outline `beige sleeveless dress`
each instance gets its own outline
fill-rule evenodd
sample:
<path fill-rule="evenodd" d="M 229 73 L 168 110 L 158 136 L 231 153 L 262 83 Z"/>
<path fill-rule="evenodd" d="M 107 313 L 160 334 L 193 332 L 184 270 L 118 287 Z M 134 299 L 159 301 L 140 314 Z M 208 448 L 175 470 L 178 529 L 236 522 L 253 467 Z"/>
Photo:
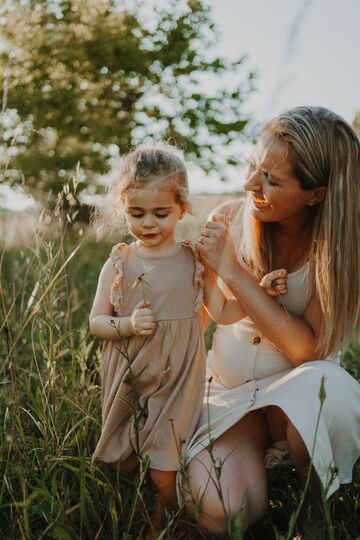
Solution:
<path fill-rule="evenodd" d="M 143 298 L 150 302 L 157 328 L 151 336 L 133 336 L 122 341 L 104 341 L 101 370 L 102 378 L 102 432 L 93 457 L 97 461 L 121 463 L 133 453 L 149 456 L 151 468 L 168 471 L 179 469 L 179 461 L 195 429 L 202 405 L 204 392 L 206 355 L 199 312 L 203 302 L 202 277 L 203 268 L 190 243 L 179 243 L 171 256 L 140 256 L 134 244 L 117 244 L 110 254 L 117 273 L 111 288 L 110 299 L 116 316 L 128 316 Z"/>
<path fill-rule="evenodd" d="M 192 459 L 209 445 L 210 437 L 215 440 L 249 412 L 275 404 L 284 411 L 299 432 L 305 443 L 328 497 L 338 488 L 340 483 L 347 483 L 351 481 L 353 465 L 360 453 L 360 384 L 339 366 L 340 354 L 324 360 L 312 361 L 295 368 L 273 343 L 264 336 L 248 317 L 234 324 L 226 326 L 218 325 L 213 337 L 213 344 L 207 360 L 207 388 L 202 412 L 196 431 L 187 450 L 187 460 Z M 306 283 L 308 263 L 296 272 L 288 274 L 288 293 L 279 299 L 289 312 L 302 316 L 309 300 Z M 322 378 L 326 395 L 321 412 L 319 396 Z"/>

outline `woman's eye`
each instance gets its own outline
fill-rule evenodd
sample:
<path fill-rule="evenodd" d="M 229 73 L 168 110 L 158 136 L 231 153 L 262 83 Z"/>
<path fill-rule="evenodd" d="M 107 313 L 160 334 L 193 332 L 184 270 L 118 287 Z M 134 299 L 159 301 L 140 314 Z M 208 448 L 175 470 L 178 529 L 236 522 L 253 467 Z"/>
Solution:
<path fill-rule="evenodd" d="M 270 174 L 266 171 L 262 171 L 262 175 L 271 186 L 275 186 L 278 184 L 272 180 Z"/>
<path fill-rule="evenodd" d="M 167 214 L 156 214 L 156 217 L 161 218 L 165 218 L 169 215 Z"/>
<path fill-rule="evenodd" d="M 131 213 L 131 215 L 130 213 L 131 217 L 135 218 L 139 218 L 143 217 L 143 214 L 139 213 Z"/>

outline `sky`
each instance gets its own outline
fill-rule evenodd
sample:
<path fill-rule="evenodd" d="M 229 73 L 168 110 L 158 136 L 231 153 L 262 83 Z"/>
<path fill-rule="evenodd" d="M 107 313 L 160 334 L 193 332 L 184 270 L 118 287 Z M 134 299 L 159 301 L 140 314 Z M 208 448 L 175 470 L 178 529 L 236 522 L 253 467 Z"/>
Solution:
<path fill-rule="evenodd" d="M 246 104 L 246 108 L 253 113 L 255 119 L 262 123 L 281 112 L 298 105 L 319 105 L 332 109 L 351 123 L 360 107 L 360 0 L 210 0 L 213 16 L 220 32 L 217 53 L 233 59 L 247 54 L 245 67 L 257 73 L 257 89 Z M 244 170 L 239 169 L 230 173 L 230 179 L 224 184 L 215 176 L 208 178 L 195 170 L 189 185 L 192 191 L 229 192 L 241 189 Z M 251 153 L 251 148 L 246 147 L 243 154 Z"/>
<path fill-rule="evenodd" d="M 321 105 L 332 109 L 351 123 L 360 107 L 360 0 L 208 0 L 219 34 L 219 40 L 214 54 L 234 59 L 244 55 L 248 56 L 243 71 L 251 70 L 257 73 L 257 89 L 246 103 L 246 109 L 259 122 L 264 122 L 280 112 L 298 105 Z M 215 174 L 208 177 L 195 167 L 190 167 L 190 192 L 232 192 L 241 189 L 243 170 L 233 170 L 227 183 L 221 182 Z M 8 194 L 2 197 L 9 208 L 25 207 L 29 202 L 19 194 Z M 248 146 L 243 148 L 244 158 L 252 151 Z"/>

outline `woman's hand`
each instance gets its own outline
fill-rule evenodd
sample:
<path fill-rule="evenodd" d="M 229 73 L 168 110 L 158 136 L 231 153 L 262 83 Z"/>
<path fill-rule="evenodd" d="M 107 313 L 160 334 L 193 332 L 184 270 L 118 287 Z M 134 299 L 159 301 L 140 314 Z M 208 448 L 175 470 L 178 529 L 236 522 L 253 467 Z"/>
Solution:
<path fill-rule="evenodd" d="M 131 315 L 130 320 L 130 324 L 134 334 L 137 335 L 144 335 L 142 336 L 150 335 L 154 332 L 155 328 L 155 324 L 152 312 L 149 308 L 151 303 L 147 302 L 141 301 L 134 309 Z"/>
<path fill-rule="evenodd" d="M 286 269 L 277 269 L 265 275 L 262 279 L 259 284 L 270 296 L 274 296 L 283 295 L 287 293 L 287 273 Z"/>
<path fill-rule="evenodd" d="M 232 238 L 229 229 L 219 216 L 214 215 L 212 221 L 208 221 L 205 226 L 196 245 L 197 248 L 204 263 L 210 267 L 213 271 L 225 281 L 227 276 L 232 273 L 234 268 L 237 264 L 237 259 Z"/>

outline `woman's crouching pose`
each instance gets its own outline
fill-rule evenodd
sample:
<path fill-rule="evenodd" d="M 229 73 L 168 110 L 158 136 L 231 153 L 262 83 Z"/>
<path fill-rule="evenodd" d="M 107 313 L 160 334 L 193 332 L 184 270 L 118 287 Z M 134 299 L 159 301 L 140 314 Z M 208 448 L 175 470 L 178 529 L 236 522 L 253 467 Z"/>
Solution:
<path fill-rule="evenodd" d="M 262 517 L 267 506 L 267 483 L 266 466 L 288 454 L 303 482 L 311 459 L 312 469 L 309 494 L 319 501 L 321 488 L 329 498 L 341 484 L 350 482 L 354 463 L 360 452 L 360 386 L 339 364 L 340 350 L 345 350 L 351 338 L 358 339 L 360 331 L 360 245 L 355 241 L 360 225 L 360 146 L 355 133 L 345 121 L 331 111 L 316 107 L 299 107 L 280 115 L 265 126 L 247 171 L 245 187 L 247 197 L 243 206 L 236 202 L 220 209 L 205 226 L 198 244 L 202 260 L 218 274 L 228 295 L 236 297 L 244 311 L 244 318 L 231 326 L 217 326 L 208 360 L 207 388 L 201 417 L 187 452 L 188 474 L 181 491 L 189 509 L 204 528 L 215 533 L 223 533 L 229 530 L 229 523 L 237 517 L 244 529 Z M 274 295 L 268 295 L 269 287 L 274 289 Z"/>

